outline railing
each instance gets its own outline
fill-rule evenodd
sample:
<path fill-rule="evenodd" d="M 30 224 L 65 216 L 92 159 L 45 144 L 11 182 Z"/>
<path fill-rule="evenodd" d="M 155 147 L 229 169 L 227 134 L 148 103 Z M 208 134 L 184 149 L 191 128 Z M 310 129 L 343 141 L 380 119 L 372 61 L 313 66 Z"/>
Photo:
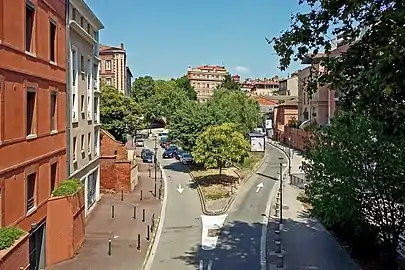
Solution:
<path fill-rule="evenodd" d="M 306 178 L 304 173 L 297 173 L 295 174 L 291 174 L 290 179 L 290 184 L 293 185 L 297 186 L 297 187 L 302 189 L 305 188 L 306 182 L 307 184 Z"/>
<path fill-rule="evenodd" d="M 31 199 L 30 197 L 27 201 L 27 211 L 28 211 L 34 207 L 35 205 L 35 199 L 33 196 Z"/>

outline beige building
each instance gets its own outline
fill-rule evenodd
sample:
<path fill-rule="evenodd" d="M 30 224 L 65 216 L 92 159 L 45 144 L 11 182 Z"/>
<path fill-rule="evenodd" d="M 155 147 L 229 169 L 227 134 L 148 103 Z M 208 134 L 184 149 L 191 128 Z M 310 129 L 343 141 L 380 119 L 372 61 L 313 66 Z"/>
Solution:
<path fill-rule="evenodd" d="M 279 86 L 278 95 L 283 96 L 298 96 L 298 72 L 294 72 L 289 78 L 280 80 L 279 82 Z"/>
<path fill-rule="evenodd" d="M 67 138 L 69 167 L 67 168 L 69 177 L 79 179 L 83 182 L 85 189 L 85 210 L 86 216 L 93 208 L 95 204 L 100 198 L 100 169 L 99 165 L 100 149 L 100 113 L 99 56 L 99 31 L 105 27 L 103 25 L 83 0 L 70 0 L 70 17 L 69 28 L 67 35 L 70 45 L 70 65 L 69 82 L 66 84 L 70 94 L 68 105 L 70 113 L 68 114 L 67 121 L 70 127 Z"/>
<path fill-rule="evenodd" d="M 241 85 L 241 89 L 247 93 L 248 95 L 255 96 L 273 96 L 277 94 L 278 93 L 279 85 L 279 80 L 280 80 L 278 76 L 273 76 L 275 77 L 262 79 L 256 78 L 257 79 L 247 78 Z"/>
<path fill-rule="evenodd" d="M 220 85 L 224 79 L 226 75 L 230 74 L 229 73 L 224 66 L 204 65 L 206 66 L 200 66 L 193 68 L 189 66 L 187 74 L 190 82 L 191 86 L 193 86 L 197 94 L 197 100 L 201 102 L 206 102 L 213 94 L 216 87 Z"/>
<path fill-rule="evenodd" d="M 112 85 L 119 91 L 128 96 L 130 95 L 130 83 L 127 81 L 131 79 L 132 74 L 127 66 L 127 60 L 126 51 L 122 42 L 119 47 L 114 47 L 106 45 L 101 45 L 100 48 L 101 69 L 100 72 L 101 79 L 108 85 Z"/>

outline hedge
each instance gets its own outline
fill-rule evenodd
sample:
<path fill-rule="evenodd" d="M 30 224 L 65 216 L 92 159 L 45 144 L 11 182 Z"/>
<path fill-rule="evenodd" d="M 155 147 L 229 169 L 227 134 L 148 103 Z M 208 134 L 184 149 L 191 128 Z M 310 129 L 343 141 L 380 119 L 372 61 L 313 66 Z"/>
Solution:
<path fill-rule="evenodd" d="M 69 196 L 75 194 L 83 186 L 81 182 L 77 179 L 69 179 L 64 181 L 53 191 L 52 195 L 56 197 L 59 196 Z"/>
<path fill-rule="evenodd" d="M 0 250 L 3 250 L 8 248 L 13 245 L 15 241 L 19 239 L 24 233 L 24 231 L 16 227 L 3 227 L 5 228 L 0 228 Z"/>

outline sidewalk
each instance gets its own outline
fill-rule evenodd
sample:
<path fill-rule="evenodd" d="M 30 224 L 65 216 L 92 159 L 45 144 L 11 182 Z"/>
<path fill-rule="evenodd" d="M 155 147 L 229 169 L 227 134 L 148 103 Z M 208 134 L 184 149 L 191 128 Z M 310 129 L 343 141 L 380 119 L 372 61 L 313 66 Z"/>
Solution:
<path fill-rule="evenodd" d="M 308 212 L 296 198 L 302 190 L 290 184 L 286 180 L 283 191 L 283 224 L 281 232 L 281 240 L 282 252 L 284 256 L 284 268 L 276 268 L 277 259 L 276 246 L 274 241 L 275 237 L 275 223 L 274 214 L 275 205 L 272 207 L 267 242 L 269 270 L 277 269 L 300 270 L 308 269 L 325 270 L 354 270 L 360 269 L 353 261 L 348 254 L 330 234 L 323 227 L 318 221 L 310 217 Z M 303 158 L 299 153 L 295 152 L 291 162 L 291 173 L 303 173 L 300 168 Z"/>
<path fill-rule="evenodd" d="M 151 226 L 153 217 L 154 217 L 155 230 L 158 223 L 157 220 L 160 214 L 161 206 L 160 200 L 155 198 L 151 193 L 154 189 L 154 179 L 149 177 L 148 166 L 145 164 L 140 164 L 140 180 L 133 193 L 125 194 L 121 202 L 121 194 L 105 194 L 87 219 L 85 241 L 77 256 L 71 260 L 49 267 L 50 270 L 96 270 L 103 269 L 107 270 L 112 269 L 116 270 L 137 269 L 141 269 L 150 243 L 147 239 L 147 225 Z M 108 244 L 110 238 L 112 240 L 111 257 L 108 253 Z M 138 235 L 140 235 L 140 251 L 138 251 Z M 145 222 L 142 221 L 143 210 L 145 210 Z M 114 209 L 114 218 L 112 218 L 112 207 L 114 204 Z M 136 217 L 134 220 L 134 206 L 136 206 Z M 160 181 L 160 177 L 157 182 L 159 187 Z M 152 238 L 154 232 L 149 234 Z M 141 201 L 141 189 L 143 197 Z"/>

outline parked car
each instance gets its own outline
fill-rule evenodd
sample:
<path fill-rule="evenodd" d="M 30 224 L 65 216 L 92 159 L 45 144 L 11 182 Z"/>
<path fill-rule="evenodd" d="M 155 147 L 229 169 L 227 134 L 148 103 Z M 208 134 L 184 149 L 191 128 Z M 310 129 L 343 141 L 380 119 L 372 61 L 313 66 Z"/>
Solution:
<path fill-rule="evenodd" d="M 147 153 L 149 152 L 152 153 L 152 151 L 148 149 L 144 148 L 143 150 L 142 148 L 141 155 L 142 160 L 146 152 Z"/>
<path fill-rule="evenodd" d="M 170 150 L 177 151 L 178 149 L 178 147 L 174 144 L 169 144 L 166 146 L 166 150 Z"/>
<path fill-rule="evenodd" d="M 153 163 L 154 157 L 154 153 L 150 151 L 145 153 L 144 154 L 142 158 L 143 162 L 146 163 Z"/>
<path fill-rule="evenodd" d="M 188 164 L 193 164 L 194 162 L 192 155 L 189 153 L 183 153 L 181 157 L 180 158 L 180 162 L 185 165 Z"/>
<path fill-rule="evenodd" d="M 173 149 L 168 149 L 164 151 L 162 155 L 163 158 L 173 158 L 174 156 L 175 150 Z"/>
<path fill-rule="evenodd" d="M 144 139 L 142 139 L 138 138 L 137 140 L 136 138 L 136 146 L 139 147 L 144 147 Z"/>
<path fill-rule="evenodd" d="M 181 149 L 177 149 L 174 154 L 174 157 L 178 160 L 180 160 L 181 155 L 185 153 L 185 151 Z"/>

